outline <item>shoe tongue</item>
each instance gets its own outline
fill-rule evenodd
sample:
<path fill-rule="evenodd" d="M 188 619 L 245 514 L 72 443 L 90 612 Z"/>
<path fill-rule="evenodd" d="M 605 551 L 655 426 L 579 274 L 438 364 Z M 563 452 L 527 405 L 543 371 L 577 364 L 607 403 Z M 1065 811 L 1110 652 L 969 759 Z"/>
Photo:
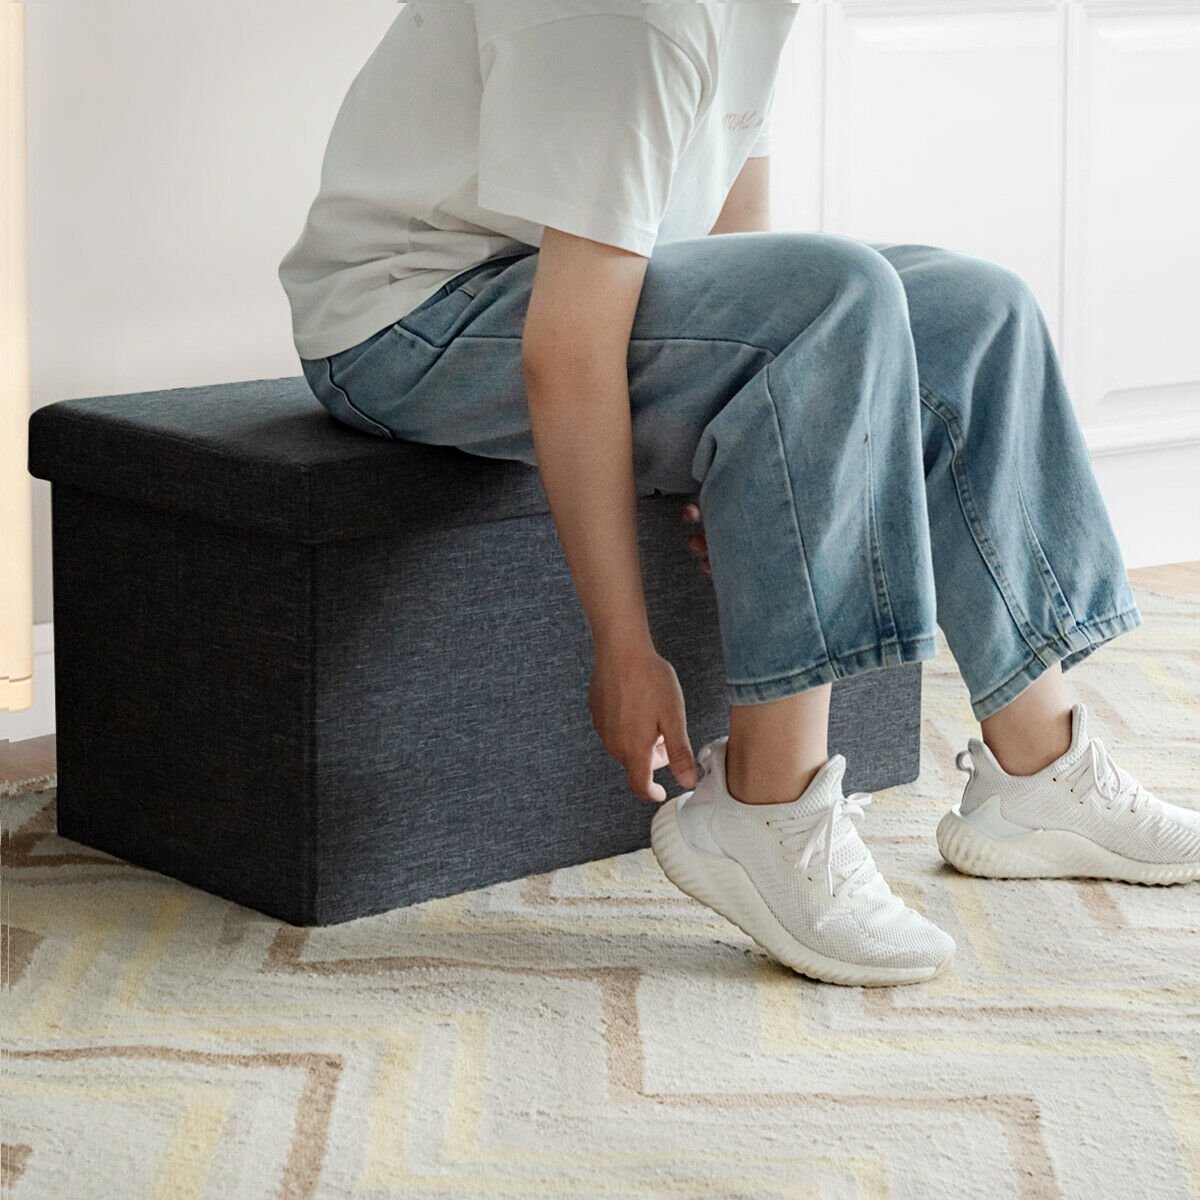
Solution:
<path fill-rule="evenodd" d="M 1072 708 L 1072 741 L 1071 750 L 1075 750 L 1077 746 L 1081 747 L 1086 744 L 1089 739 L 1087 730 L 1088 718 L 1086 707 L 1081 703 L 1076 703 Z"/>
<path fill-rule="evenodd" d="M 1080 760 L 1086 752 L 1090 741 L 1087 728 L 1088 720 L 1086 707 L 1081 703 L 1077 703 L 1071 708 L 1072 726 L 1072 736 L 1068 750 L 1052 765 L 1056 772 L 1072 766 Z"/>
<path fill-rule="evenodd" d="M 841 754 L 835 754 L 820 768 L 805 790 L 796 800 L 775 806 L 799 817 L 812 816 L 829 809 L 842 794 L 842 782 L 847 761 Z"/>
<path fill-rule="evenodd" d="M 785 804 L 769 806 L 774 810 L 782 810 L 801 819 L 810 819 L 828 811 L 834 804 L 836 799 L 844 795 L 842 786 L 846 763 L 845 758 L 839 754 L 829 758 L 797 800 Z M 837 846 L 832 849 L 830 864 L 835 887 L 869 856 L 869 852 L 858 836 L 846 836 L 853 828 L 853 822 L 843 812 L 832 831 L 832 837 Z M 824 853 L 831 853 L 827 844 Z M 872 887 L 875 879 L 866 883 Z"/>

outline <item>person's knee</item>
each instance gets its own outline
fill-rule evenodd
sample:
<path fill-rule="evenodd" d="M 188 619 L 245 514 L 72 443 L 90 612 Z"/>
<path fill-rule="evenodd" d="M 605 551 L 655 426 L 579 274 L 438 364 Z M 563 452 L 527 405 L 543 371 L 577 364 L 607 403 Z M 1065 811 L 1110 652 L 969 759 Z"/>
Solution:
<path fill-rule="evenodd" d="M 783 234 L 774 267 L 787 281 L 792 290 L 819 297 L 823 312 L 833 308 L 867 307 L 889 316 L 906 311 L 906 299 L 902 282 L 896 269 L 879 251 L 860 241 L 842 234 L 804 234 L 799 241 L 788 242 Z"/>
<path fill-rule="evenodd" d="M 899 273 L 879 251 L 855 239 L 838 235 L 822 235 L 811 277 L 817 281 L 823 296 L 823 306 L 818 320 L 831 357 L 843 363 L 860 363 L 865 370 L 872 361 L 894 362 L 898 355 L 907 357 L 910 352 L 911 336 L 906 294 Z"/>
<path fill-rule="evenodd" d="M 831 267 L 833 280 L 839 285 L 839 291 L 857 299 L 861 297 L 877 305 L 893 309 L 906 307 L 906 297 L 900 276 L 890 261 L 876 249 L 858 240 L 842 235 L 822 234 L 824 254 Z"/>
<path fill-rule="evenodd" d="M 1009 422 L 1029 405 L 1042 403 L 1045 392 L 1027 375 L 1017 385 L 1011 368 L 1042 369 L 1050 346 L 1048 329 L 1031 286 L 1017 271 L 994 261 L 943 249 L 914 272 L 905 273 L 913 319 L 913 332 L 921 379 L 936 399 L 942 415 L 967 426 L 983 421 Z"/>
<path fill-rule="evenodd" d="M 817 328 L 826 336 L 859 340 L 864 330 L 907 332 L 907 307 L 903 285 L 893 265 L 875 249 L 844 235 L 788 231 L 771 231 L 754 234 L 753 253 L 746 253 L 744 244 L 724 265 L 723 286 L 739 296 L 739 307 L 756 323 L 755 340 L 778 354 L 791 342 Z"/>
<path fill-rule="evenodd" d="M 943 321 L 940 337 L 953 336 L 965 342 L 989 340 L 1001 334 L 1016 321 L 1037 320 L 1040 311 L 1037 299 L 1025 278 L 1014 269 L 987 259 L 948 250 L 942 252 L 931 266 L 931 275 L 921 302 L 923 307 L 934 307 Z"/>

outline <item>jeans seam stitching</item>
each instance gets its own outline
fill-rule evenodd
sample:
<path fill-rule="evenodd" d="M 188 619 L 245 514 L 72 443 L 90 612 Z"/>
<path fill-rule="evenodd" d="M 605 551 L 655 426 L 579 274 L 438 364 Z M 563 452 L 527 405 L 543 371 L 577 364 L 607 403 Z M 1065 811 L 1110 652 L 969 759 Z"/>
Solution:
<path fill-rule="evenodd" d="M 948 404 L 921 383 L 919 393 L 922 404 L 945 424 L 952 448 L 951 469 L 955 484 L 955 493 L 973 541 L 1003 599 L 1016 628 L 1032 653 L 1037 654 L 1035 643 L 1037 635 L 1028 616 L 1017 602 L 993 543 L 983 527 L 966 475 L 962 454 L 965 442 L 961 435 L 961 427 Z"/>
<path fill-rule="evenodd" d="M 867 502 L 869 523 L 868 536 L 873 578 L 877 627 L 883 639 L 883 644 L 896 640 L 898 633 L 882 558 L 876 512 L 873 461 L 873 445 L 870 439 L 870 424 L 868 416 L 868 428 L 865 440 L 867 464 Z"/>
<path fill-rule="evenodd" d="M 817 602 L 813 577 L 796 507 L 795 487 L 785 449 L 781 423 L 778 410 L 770 384 L 769 375 L 769 368 L 775 360 L 774 355 L 771 361 L 761 371 L 764 387 L 774 419 L 777 436 L 777 445 L 788 486 L 788 494 L 795 532 L 811 596 L 816 625 L 821 637 L 821 646 L 826 660 L 830 660 L 829 649 Z"/>
<path fill-rule="evenodd" d="M 994 696 L 1008 686 L 1031 666 L 1035 663 L 1045 663 L 1038 653 L 1031 653 L 1028 657 L 1007 677 L 982 696 L 972 698 L 971 703 L 974 706 L 986 705 Z"/>
<path fill-rule="evenodd" d="M 1018 502 L 1027 536 L 1034 554 L 1043 583 L 1060 633 L 1065 634 L 1069 627 L 1078 623 L 1073 611 L 1050 564 L 1040 541 L 1033 528 L 1026 504 L 1019 476 L 1014 480 Z"/>
<path fill-rule="evenodd" d="M 1109 622 L 1130 615 L 1139 614 L 1137 604 L 1099 616 L 1090 618 L 1085 622 L 1078 623 L 1077 628 L 1088 628 L 1094 625 Z"/>
<path fill-rule="evenodd" d="M 350 399 L 344 388 L 334 380 L 330 357 L 326 357 L 324 361 L 328 380 L 331 388 L 337 392 L 351 411 L 380 431 L 382 436 L 393 439 L 391 430 L 359 410 Z"/>
<path fill-rule="evenodd" d="M 835 657 L 828 656 L 816 659 L 806 665 L 767 677 L 742 680 L 726 680 L 727 686 L 736 688 L 751 687 L 785 680 L 823 666 L 835 667 L 846 660 L 857 656 L 868 650 L 905 649 L 914 649 L 926 644 L 937 644 L 936 634 L 932 633 L 913 638 L 903 639 L 898 638 L 885 642 L 871 642 L 854 649 L 841 652 Z"/>
<path fill-rule="evenodd" d="M 1138 611 L 1136 605 L 1104 616 L 1091 618 L 1085 622 L 1078 622 L 1059 637 L 1043 643 L 1038 649 L 1033 651 L 1013 672 L 983 695 L 972 699 L 972 705 L 982 705 L 1024 672 L 1035 662 L 1046 662 L 1039 651 L 1054 652 L 1054 648 L 1067 641 L 1073 632 L 1081 632 L 1088 636 L 1088 646 L 1094 647 L 1098 645 L 1091 637 L 1093 630 L 1102 625 L 1106 625 L 1119 618 L 1133 615 Z M 1046 666 L 1052 666 L 1069 655 L 1069 649 Z"/>

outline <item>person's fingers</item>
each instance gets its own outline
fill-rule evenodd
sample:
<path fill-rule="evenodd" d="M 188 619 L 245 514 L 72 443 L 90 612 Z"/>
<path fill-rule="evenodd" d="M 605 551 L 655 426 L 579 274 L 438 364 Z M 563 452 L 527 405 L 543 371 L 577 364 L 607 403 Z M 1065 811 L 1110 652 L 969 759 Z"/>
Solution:
<path fill-rule="evenodd" d="M 687 543 L 689 550 L 696 559 L 702 571 L 707 574 L 711 575 L 711 565 L 708 558 L 707 543 L 706 536 L 702 529 L 687 535 Z M 683 523 L 686 525 L 699 523 L 702 519 L 702 512 L 697 502 L 686 502 L 682 510 Z"/>
<path fill-rule="evenodd" d="M 652 750 L 652 770 L 656 770 L 669 765 L 669 754 L 666 748 L 664 736 L 660 735 Z"/>
<path fill-rule="evenodd" d="M 687 732 L 684 712 L 678 712 L 669 727 L 663 731 L 671 770 L 679 784 L 686 788 L 693 788 L 696 784 L 696 766 Z"/>
<path fill-rule="evenodd" d="M 627 781 L 630 790 L 641 797 L 656 802 L 664 801 L 666 797 L 665 788 L 653 779 L 652 756 L 651 752 L 644 752 L 634 761 L 626 765 Z"/>

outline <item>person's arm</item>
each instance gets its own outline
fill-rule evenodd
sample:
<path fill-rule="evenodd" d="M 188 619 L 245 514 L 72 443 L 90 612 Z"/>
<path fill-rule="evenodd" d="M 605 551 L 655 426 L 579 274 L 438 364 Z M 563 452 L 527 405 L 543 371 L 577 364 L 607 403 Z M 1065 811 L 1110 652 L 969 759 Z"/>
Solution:
<path fill-rule="evenodd" d="M 709 236 L 737 232 L 769 231 L 771 226 L 770 205 L 769 156 L 763 155 L 747 158 L 727 196 L 717 221 L 709 232 Z M 687 544 L 700 569 L 711 576 L 711 565 L 708 555 L 707 543 L 702 524 L 702 512 L 697 500 L 689 500 L 682 507 L 682 521 L 687 531 Z"/>
<path fill-rule="evenodd" d="M 747 231 L 770 231 L 770 212 L 769 156 L 747 158 L 727 195 L 720 214 L 709 235 Z"/>
<path fill-rule="evenodd" d="M 695 786 L 695 767 L 686 728 L 683 700 L 674 669 L 655 652 L 647 618 L 636 531 L 636 494 L 627 367 L 629 338 L 648 260 L 643 255 L 546 226 L 543 235 L 523 333 L 522 360 L 535 453 L 556 528 L 592 634 L 596 663 L 589 695 L 594 722 L 607 750 L 625 766 L 630 789 L 650 800 L 665 800 L 665 789 L 652 778 L 654 769 L 668 764 L 683 787 Z"/>
<path fill-rule="evenodd" d="M 627 359 L 629 336 L 648 260 L 644 256 L 547 227 L 542 241 L 524 329 L 522 359 L 535 450 L 553 511 L 595 643 L 642 650 L 650 641 L 633 521 L 635 497 Z"/>
<path fill-rule="evenodd" d="M 595 660 L 588 694 L 593 723 L 607 751 L 624 766 L 631 790 L 653 801 L 666 798 L 652 771 L 668 764 L 681 784 L 692 787 L 696 773 L 686 731 L 683 697 L 673 667 L 654 652 L 645 609 L 638 552 L 632 430 L 628 374 L 628 343 L 644 275 L 665 212 L 675 171 L 695 128 L 707 113 L 715 94 L 715 76 L 704 52 L 663 32 L 649 11 L 643 21 L 623 12 L 574 11 L 588 6 L 518 4 L 508 0 L 475 0 L 472 9 L 478 41 L 481 83 L 477 203 L 491 214 L 491 228 L 540 247 L 520 348 L 534 450 L 557 532 L 591 629 Z M 684 5 L 677 18 L 704 27 L 705 15 Z"/>

